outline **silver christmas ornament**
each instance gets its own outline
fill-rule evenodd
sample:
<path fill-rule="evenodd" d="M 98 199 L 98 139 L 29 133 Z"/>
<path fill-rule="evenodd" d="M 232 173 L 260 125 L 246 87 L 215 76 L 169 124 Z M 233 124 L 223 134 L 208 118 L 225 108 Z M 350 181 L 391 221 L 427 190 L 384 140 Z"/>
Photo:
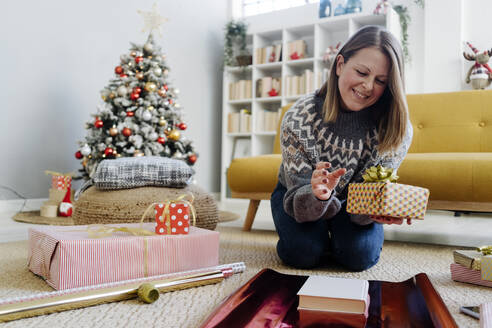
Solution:
<path fill-rule="evenodd" d="M 152 118 L 152 114 L 149 112 L 151 111 L 145 110 L 142 115 L 143 120 L 148 121 Z"/>
<path fill-rule="evenodd" d="M 150 43 L 146 43 L 144 46 L 144 50 L 150 53 L 153 51 L 153 45 Z"/>
<path fill-rule="evenodd" d="M 154 74 L 158 76 L 160 76 L 162 73 L 162 69 L 160 67 L 156 67 L 155 69 L 154 67 Z"/>
<path fill-rule="evenodd" d="M 150 132 L 149 138 L 151 141 L 155 141 L 158 137 L 158 134 L 156 132 L 152 132 L 151 134 Z"/>
<path fill-rule="evenodd" d="M 80 150 L 81 154 L 85 156 L 87 156 L 91 153 L 91 149 L 87 144 L 83 146 Z"/>
<path fill-rule="evenodd" d="M 176 88 L 173 89 L 174 94 L 178 95 L 180 92 L 180 90 Z"/>
<path fill-rule="evenodd" d="M 127 93 L 128 91 L 126 87 L 122 85 L 117 88 L 117 92 L 119 96 L 124 97 Z"/>

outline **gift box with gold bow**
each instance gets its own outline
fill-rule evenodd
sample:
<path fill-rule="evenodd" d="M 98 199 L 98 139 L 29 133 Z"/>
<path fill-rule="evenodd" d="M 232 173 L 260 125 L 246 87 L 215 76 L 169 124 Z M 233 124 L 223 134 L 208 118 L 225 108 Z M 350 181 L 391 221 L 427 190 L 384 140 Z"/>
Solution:
<path fill-rule="evenodd" d="M 388 216 L 402 218 L 419 219 L 423 219 L 426 211 L 429 194 L 429 189 L 409 185 L 394 183 L 398 178 L 393 172 L 393 170 L 379 166 L 368 168 L 363 176 L 364 183 L 351 183 L 348 188 L 347 205 L 347 213 L 380 216 Z"/>
<path fill-rule="evenodd" d="M 191 220 L 195 226 L 196 217 L 195 210 L 192 203 L 193 201 L 193 194 L 184 194 L 174 200 L 170 200 L 160 203 L 155 204 L 155 218 L 156 222 L 155 233 L 160 235 L 171 234 L 188 234 Z"/>

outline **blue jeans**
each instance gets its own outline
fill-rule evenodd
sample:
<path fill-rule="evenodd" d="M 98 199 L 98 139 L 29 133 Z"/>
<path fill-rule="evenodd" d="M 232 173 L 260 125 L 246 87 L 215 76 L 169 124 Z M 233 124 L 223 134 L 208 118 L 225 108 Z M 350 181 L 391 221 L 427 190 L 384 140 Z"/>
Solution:
<path fill-rule="evenodd" d="M 311 222 L 299 223 L 284 211 L 283 201 L 286 190 L 284 186 L 279 183 L 271 196 L 271 206 L 274 223 L 279 237 L 277 245 L 277 252 L 280 258 L 285 264 L 298 268 L 312 268 L 326 263 L 335 262 L 352 271 L 363 271 L 378 263 L 384 240 L 384 235 L 382 225 L 378 223 L 373 223 L 363 226 L 352 223 L 346 209 L 345 201 L 342 202 L 342 208 L 338 214 L 330 219 L 321 219 Z"/>

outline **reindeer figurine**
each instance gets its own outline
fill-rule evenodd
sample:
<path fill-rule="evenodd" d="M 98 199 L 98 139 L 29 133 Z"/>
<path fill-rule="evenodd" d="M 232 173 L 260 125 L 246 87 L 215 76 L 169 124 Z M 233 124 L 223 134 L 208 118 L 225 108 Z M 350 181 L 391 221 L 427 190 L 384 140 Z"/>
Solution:
<path fill-rule="evenodd" d="M 492 70 L 488 64 L 489 59 L 492 55 L 492 49 L 481 53 L 472 45 L 468 42 L 465 43 L 471 48 L 474 53 L 473 55 L 468 54 L 463 51 L 464 58 L 470 61 L 475 61 L 475 63 L 469 70 L 466 77 L 466 83 L 471 83 L 473 89 L 484 89 L 490 85 L 492 81 Z"/>

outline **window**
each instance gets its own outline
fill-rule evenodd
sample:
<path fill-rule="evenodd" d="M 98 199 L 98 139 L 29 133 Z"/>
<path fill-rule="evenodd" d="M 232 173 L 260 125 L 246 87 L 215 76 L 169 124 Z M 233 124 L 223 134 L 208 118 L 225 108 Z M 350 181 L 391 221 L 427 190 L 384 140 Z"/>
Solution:
<path fill-rule="evenodd" d="M 316 3 L 320 0 L 242 0 L 242 15 L 243 17 L 255 15 L 274 11 L 293 7 L 300 6 L 311 3 Z"/>

